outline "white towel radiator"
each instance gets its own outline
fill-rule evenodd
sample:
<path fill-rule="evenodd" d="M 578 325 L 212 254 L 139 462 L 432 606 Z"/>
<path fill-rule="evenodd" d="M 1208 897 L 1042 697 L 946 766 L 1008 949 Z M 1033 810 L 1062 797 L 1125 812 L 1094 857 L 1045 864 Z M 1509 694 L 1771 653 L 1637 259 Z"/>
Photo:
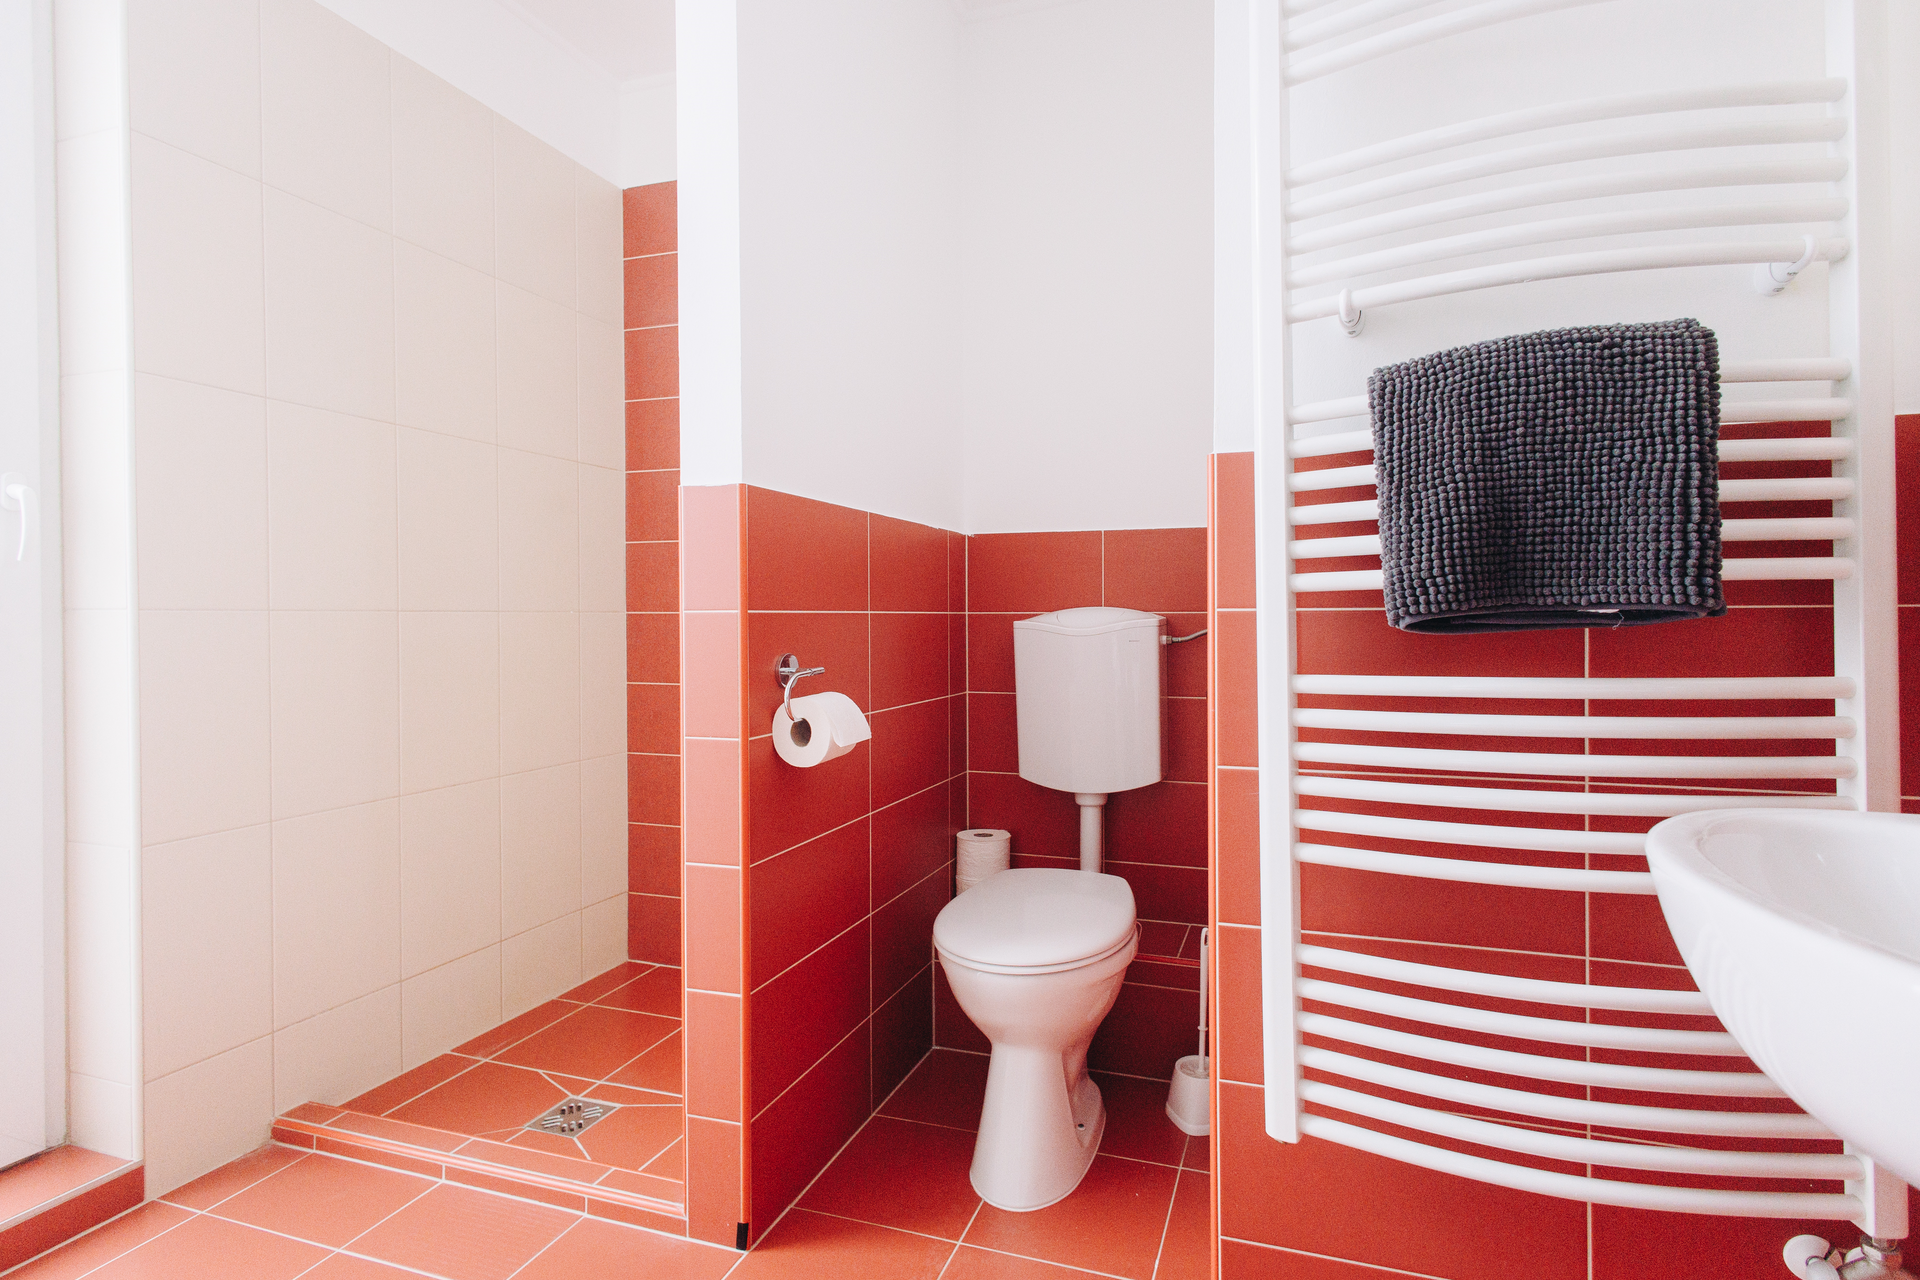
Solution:
<path fill-rule="evenodd" d="M 1905 1235 L 1905 1187 L 1862 1157 L 1816 1142 L 1832 1137 L 1754 1071 L 1713 1067 L 1740 1050 L 1724 1032 L 1617 1025 L 1587 1011 L 1709 1015 L 1696 992 L 1546 981 L 1427 965 L 1299 937 L 1301 865 L 1377 874 L 1384 895 L 1404 876 L 1579 894 L 1652 894 L 1636 824 L 1707 806 L 1897 809 L 1896 725 L 1885 0 L 1226 0 L 1221 47 L 1244 40 L 1246 117 L 1224 128 L 1244 143 L 1245 173 L 1225 166 L 1221 196 L 1247 208 L 1246 389 L 1257 420 L 1263 957 L 1267 1132 L 1285 1142 L 1307 1135 L 1468 1178 L 1592 1203 L 1713 1214 L 1853 1220 L 1878 1237 Z M 1798 462 L 1803 476 L 1723 479 L 1722 501 L 1819 503 L 1822 513 L 1728 518 L 1729 554 L 1746 542 L 1830 543 L 1830 553 L 1728 559 L 1727 581 L 1829 580 L 1834 592 L 1834 670 L 1812 677 L 1347 676 L 1298 670 L 1295 608 L 1380 589 L 1380 570 L 1327 560 L 1377 556 L 1376 511 L 1368 487 L 1365 371 L 1394 359 L 1531 328 L 1696 316 L 1721 335 L 1725 423 L 1794 423 L 1723 440 L 1722 463 Z M 1681 742 L 1687 754 L 1609 754 L 1604 739 Z M 1508 699 L 1575 700 L 1572 714 L 1514 714 Z M 1749 755 L 1754 739 L 1833 744 L 1788 755 Z M 1560 1007 L 1564 1018 L 1496 1011 L 1484 998 Z M 1623 1064 L 1615 1051 L 1700 1059 L 1687 1067 Z M 1466 700 L 1470 710 L 1402 710 L 1408 698 Z M 1481 1047 L 1461 1032 L 1531 1043 L 1541 1051 Z M 1661 1095 L 1660 1105 L 1595 1098 L 1606 1090 Z M 1528 750 L 1545 738 L 1583 739 L 1581 751 Z M 1447 811 L 1499 811 L 1503 823 L 1453 819 Z M 1778 1180 L 1834 1183 L 1831 1191 L 1778 1190 Z"/>

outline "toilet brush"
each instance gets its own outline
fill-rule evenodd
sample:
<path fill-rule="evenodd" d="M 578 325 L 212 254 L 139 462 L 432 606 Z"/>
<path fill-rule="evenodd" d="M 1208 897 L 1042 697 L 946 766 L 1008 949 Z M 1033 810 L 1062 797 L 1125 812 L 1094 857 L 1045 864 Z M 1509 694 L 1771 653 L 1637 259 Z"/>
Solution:
<path fill-rule="evenodd" d="M 1207 1002 L 1209 963 L 1209 930 L 1202 928 L 1200 937 L 1198 1053 L 1180 1058 L 1173 1073 L 1166 1109 L 1167 1115 L 1179 1129 L 1193 1137 L 1210 1134 L 1209 1061 L 1207 1054 Z"/>

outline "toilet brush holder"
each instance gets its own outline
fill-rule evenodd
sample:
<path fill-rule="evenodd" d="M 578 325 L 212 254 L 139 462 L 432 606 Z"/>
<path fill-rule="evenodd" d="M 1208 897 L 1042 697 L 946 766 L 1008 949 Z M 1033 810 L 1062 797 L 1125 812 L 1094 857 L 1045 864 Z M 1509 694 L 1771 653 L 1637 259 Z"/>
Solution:
<path fill-rule="evenodd" d="M 1180 1130 L 1191 1136 L 1204 1136 L 1210 1134 L 1209 1065 L 1207 1059 L 1197 1055 L 1190 1055 L 1179 1059 L 1172 1077 L 1166 1108 L 1167 1115 Z"/>

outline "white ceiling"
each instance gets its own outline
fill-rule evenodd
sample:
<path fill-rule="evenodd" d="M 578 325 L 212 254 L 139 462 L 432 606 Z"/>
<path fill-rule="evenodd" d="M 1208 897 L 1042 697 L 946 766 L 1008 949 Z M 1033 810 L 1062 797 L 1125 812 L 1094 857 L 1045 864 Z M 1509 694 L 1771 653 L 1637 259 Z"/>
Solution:
<path fill-rule="evenodd" d="M 573 47 L 584 58 L 620 80 L 672 72 L 674 68 L 674 0 L 502 0 Z"/>

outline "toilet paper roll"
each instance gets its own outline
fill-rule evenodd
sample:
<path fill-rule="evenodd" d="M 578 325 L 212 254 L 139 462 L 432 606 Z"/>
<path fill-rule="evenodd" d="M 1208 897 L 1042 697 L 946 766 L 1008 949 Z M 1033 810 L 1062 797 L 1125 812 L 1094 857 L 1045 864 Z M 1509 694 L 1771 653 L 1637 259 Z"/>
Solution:
<path fill-rule="evenodd" d="M 973 829 L 961 831 L 956 837 L 956 887 L 958 892 L 965 892 L 980 881 L 1009 867 L 1011 836 L 1009 831 L 998 829 Z"/>
<path fill-rule="evenodd" d="M 865 716 L 851 698 L 837 691 L 791 698 L 791 717 L 786 706 L 775 709 L 772 726 L 772 736 L 776 752 L 782 760 L 795 767 L 809 768 L 847 754 L 855 745 L 871 737 L 871 728 Z"/>

